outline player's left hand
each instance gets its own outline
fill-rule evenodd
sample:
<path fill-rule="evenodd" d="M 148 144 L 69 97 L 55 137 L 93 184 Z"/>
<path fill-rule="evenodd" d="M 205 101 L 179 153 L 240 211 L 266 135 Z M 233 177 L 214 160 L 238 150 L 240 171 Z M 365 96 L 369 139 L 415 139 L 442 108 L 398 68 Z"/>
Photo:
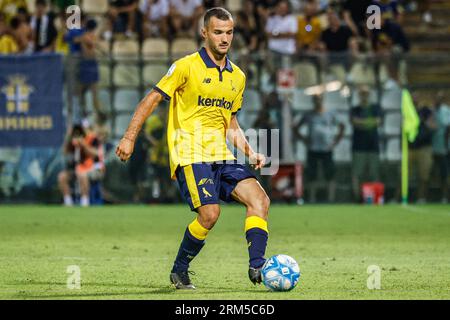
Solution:
<path fill-rule="evenodd" d="M 256 171 L 257 170 L 261 169 L 265 166 L 266 162 L 266 158 L 263 154 L 255 153 L 251 155 L 250 155 L 249 159 L 250 163 Z"/>

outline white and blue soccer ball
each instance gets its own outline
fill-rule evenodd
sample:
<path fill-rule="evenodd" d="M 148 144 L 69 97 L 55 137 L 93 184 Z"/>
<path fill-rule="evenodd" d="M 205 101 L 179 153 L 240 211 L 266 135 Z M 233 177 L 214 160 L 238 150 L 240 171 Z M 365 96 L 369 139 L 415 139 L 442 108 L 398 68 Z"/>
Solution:
<path fill-rule="evenodd" d="M 262 276 L 262 280 L 264 284 L 269 290 L 274 291 L 289 291 L 293 289 L 298 283 L 300 276 L 300 270 L 297 262 L 291 257 L 286 255 L 280 254 L 267 259 L 261 270 Z"/>

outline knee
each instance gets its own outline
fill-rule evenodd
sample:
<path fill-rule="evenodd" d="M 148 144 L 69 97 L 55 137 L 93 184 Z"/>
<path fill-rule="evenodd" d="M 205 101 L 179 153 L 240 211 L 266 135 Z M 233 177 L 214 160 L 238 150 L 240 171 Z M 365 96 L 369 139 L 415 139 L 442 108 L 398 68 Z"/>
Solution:
<path fill-rule="evenodd" d="M 67 183 L 67 175 L 66 171 L 63 171 L 58 174 L 58 181 L 60 184 L 64 184 Z"/>
<path fill-rule="evenodd" d="M 80 183 L 85 184 L 89 184 L 89 179 L 87 174 L 85 173 L 77 173 L 76 175 L 77 179 L 79 182 Z"/>
<path fill-rule="evenodd" d="M 215 206 L 215 207 L 208 208 L 208 210 L 203 211 L 199 216 L 199 221 L 203 227 L 210 230 L 213 228 L 217 221 L 220 215 L 220 208 Z"/>

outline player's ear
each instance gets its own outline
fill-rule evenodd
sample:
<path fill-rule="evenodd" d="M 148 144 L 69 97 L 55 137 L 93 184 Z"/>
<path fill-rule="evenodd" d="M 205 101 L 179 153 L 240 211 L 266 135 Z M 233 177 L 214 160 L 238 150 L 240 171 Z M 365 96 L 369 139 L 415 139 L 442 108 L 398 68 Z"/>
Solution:
<path fill-rule="evenodd" d="M 206 27 L 202 27 L 201 30 L 201 35 L 203 40 L 207 39 L 206 38 L 207 32 Z"/>

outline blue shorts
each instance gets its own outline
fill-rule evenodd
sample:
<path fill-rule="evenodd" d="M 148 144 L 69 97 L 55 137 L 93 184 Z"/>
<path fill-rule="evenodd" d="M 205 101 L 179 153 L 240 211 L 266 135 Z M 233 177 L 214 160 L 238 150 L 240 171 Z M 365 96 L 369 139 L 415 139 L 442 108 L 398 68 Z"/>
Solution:
<path fill-rule="evenodd" d="M 179 167 L 176 171 L 176 175 L 180 190 L 184 198 L 193 211 L 202 206 L 210 204 L 219 204 L 219 200 L 227 202 L 233 202 L 234 200 L 231 195 L 233 191 L 239 182 L 251 178 L 256 178 L 246 166 L 238 164 L 199 163 L 195 163 L 184 167 Z"/>
<path fill-rule="evenodd" d="M 99 71 L 98 62 L 94 59 L 84 59 L 80 61 L 79 68 L 79 80 L 82 84 L 87 85 L 96 84 L 99 80 Z"/>

